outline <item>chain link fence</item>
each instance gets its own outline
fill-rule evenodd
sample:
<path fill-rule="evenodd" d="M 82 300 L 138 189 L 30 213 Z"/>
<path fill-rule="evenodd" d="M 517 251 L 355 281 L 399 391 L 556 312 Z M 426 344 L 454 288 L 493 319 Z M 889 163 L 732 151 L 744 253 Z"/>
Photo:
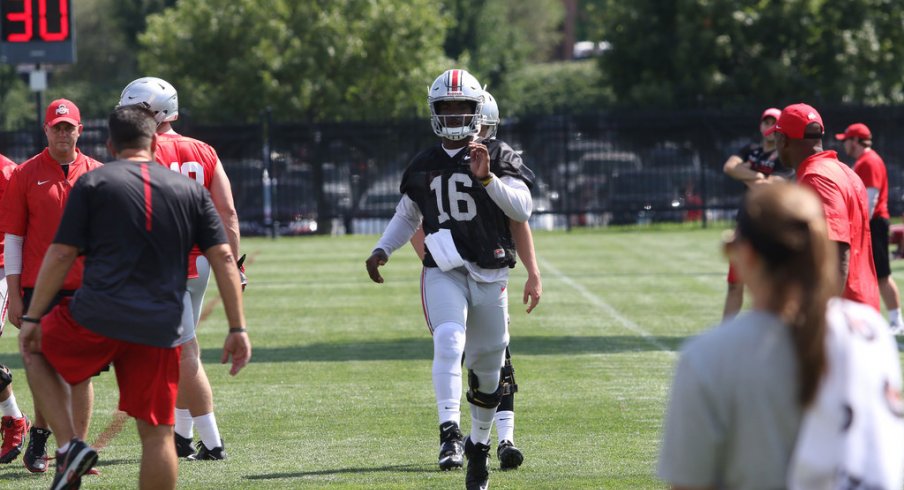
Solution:
<path fill-rule="evenodd" d="M 535 172 L 533 228 L 547 230 L 670 222 L 692 222 L 704 226 L 715 220 L 732 219 L 744 189 L 721 171 L 726 158 L 759 137 L 757 120 L 762 108 L 745 111 L 695 110 L 675 112 L 645 112 L 542 116 L 503 121 L 498 136 L 521 152 L 525 163 Z M 258 124 L 207 126 L 181 121 L 177 129 L 182 133 L 202 140 L 215 147 L 230 179 L 244 235 L 272 235 L 381 233 L 400 198 L 398 190 L 403 169 L 417 152 L 439 142 L 426 120 L 317 124 L 272 122 L 265 115 Z M 827 127 L 824 148 L 839 150 L 841 159 L 853 165 L 833 136 L 852 122 L 866 122 L 874 136 L 874 147 L 887 163 L 889 178 L 889 206 L 893 217 L 904 213 L 904 140 L 897 137 L 904 127 L 904 107 L 839 107 L 820 110 Z M 32 129 L 0 132 L 0 152 L 20 163 L 43 149 L 43 135 Z M 86 154 L 107 161 L 105 121 L 87 121 L 78 147 Z"/>

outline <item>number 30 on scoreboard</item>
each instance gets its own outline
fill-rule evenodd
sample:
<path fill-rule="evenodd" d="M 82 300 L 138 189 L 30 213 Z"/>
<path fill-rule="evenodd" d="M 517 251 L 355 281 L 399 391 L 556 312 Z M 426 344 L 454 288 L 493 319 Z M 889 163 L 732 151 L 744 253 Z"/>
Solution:
<path fill-rule="evenodd" d="M 72 5 L 72 0 L 0 0 L 0 62 L 11 64 L 26 63 L 75 63 L 74 27 Z"/>

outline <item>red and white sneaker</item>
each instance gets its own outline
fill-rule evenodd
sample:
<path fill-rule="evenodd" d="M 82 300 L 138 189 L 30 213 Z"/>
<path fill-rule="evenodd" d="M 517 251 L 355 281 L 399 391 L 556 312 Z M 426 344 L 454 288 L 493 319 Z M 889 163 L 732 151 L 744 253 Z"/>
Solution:
<path fill-rule="evenodd" d="M 30 427 L 30 423 L 27 417 L 23 415 L 21 418 L 15 418 L 11 416 L 3 416 L 0 420 L 0 427 L 2 427 L 2 446 L 0 446 L 0 464 L 7 464 L 16 459 L 21 452 L 25 441 L 25 436 Z"/>

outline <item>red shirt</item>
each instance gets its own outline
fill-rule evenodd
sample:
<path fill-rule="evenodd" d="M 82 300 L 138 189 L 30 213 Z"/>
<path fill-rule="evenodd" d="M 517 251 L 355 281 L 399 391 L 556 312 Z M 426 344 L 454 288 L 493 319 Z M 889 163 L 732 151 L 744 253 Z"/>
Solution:
<path fill-rule="evenodd" d="M 818 194 L 823 204 L 830 240 L 850 244 L 850 264 L 843 297 L 872 306 L 878 311 L 880 307 L 878 284 L 872 253 L 866 190 L 860 178 L 846 165 L 838 160 L 836 151 L 825 151 L 813 155 L 804 160 L 797 169 L 797 179 L 800 184 L 810 187 Z"/>
<path fill-rule="evenodd" d="M 101 163 L 84 155 L 77 150 L 76 160 L 69 166 L 68 176 L 64 174 L 59 163 L 50 156 L 49 149 L 46 150 L 18 166 L 14 171 L 0 203 L 0 232 L 23 236 L 21 287 L 33 288 L 46 251 L 53 240 L 60 222 L 70 190 L 80 176 L 103 165 Z M 66 276 L 61 289 L 75 290 L 81 286 L 84 259 L 79 258 Z"/>
<path fill-rule="evenodd" d="M 854 171 L 862 180 L 865 187 L 878 189 L 879 193 L 879 198 L 871 218 L 890 218 L 888 207 L 888 180 L 886 167 L 882 158 L 873 149 L 867 149 L 857 160 L 854 166 Z"/>
<path fill-rule="evenodd" d="M 180 135 L 172 131 L 157 135 L 157 145 L 155 151 L 155 157 L 158 163 L 197 181 L 209 191 L 219 159 L 214 149 L 207 144 L 198 140 Z M 189 256 L 189 265 L 188 278 L 198 278 L 196 262 L 197 257 L 201 255 L 199 247 L 193 247 Z"/>
<path fill-rule="evenodd" d="M 0 201 L 2 201 L 2 197 L 7 187 L 12 174 L 16 167 L 16 163 L 1 154 L 0 155 Z M 3 248 L 5 238 L 5 234 L 0 234 L 0 268 L 5 266 Z"/>

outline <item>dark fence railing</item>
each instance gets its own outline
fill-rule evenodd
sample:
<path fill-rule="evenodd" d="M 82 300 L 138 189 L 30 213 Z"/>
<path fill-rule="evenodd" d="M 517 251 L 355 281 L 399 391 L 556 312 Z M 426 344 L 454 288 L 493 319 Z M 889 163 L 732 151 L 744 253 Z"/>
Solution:
<path fill-rule="evenodd" d="M 548 229 L 673 221 L 695 221 L 704 226 L 713 219 L 732 219 L 744 187 L 723 174 L 722 166 L 727 157 L 760 136 L 757 132 L 759 109 L 741 112 L 702 110 L 661 113 L 647 112 L 541 116 L 505 121 L 498 136 L 522 152 L 525 163 L 535 171 L 533 228 Z M 427 121 L 387 121 L 376 123 L 270 123 L 264 116 L 260 124 L 213 126 L 179 123 L 179 131 L 210 143 L 217 151 L 230 178 L 244 234 L 381 233 L 400 198 L 398 190 L 402 171 L 419 150 L 438 142 Z M 852 164 L 833 137 L 852 122 L 864 122 L 873 130 L 874 146 L 889 167 L 889 209 L 895 217 L 904 213 L 904 139 L 898 137 L 904 127 L 904 107 L 840 107 L 821 110 L 827 129 L 825 148 L 838 150 L 842 159 Z M 0 132 L 0 152 L 20 163 L 40 150 L 34 130 Z M 106 161 L 104 121 L 87 121 L 78 146 L 84 153 Z"/>

